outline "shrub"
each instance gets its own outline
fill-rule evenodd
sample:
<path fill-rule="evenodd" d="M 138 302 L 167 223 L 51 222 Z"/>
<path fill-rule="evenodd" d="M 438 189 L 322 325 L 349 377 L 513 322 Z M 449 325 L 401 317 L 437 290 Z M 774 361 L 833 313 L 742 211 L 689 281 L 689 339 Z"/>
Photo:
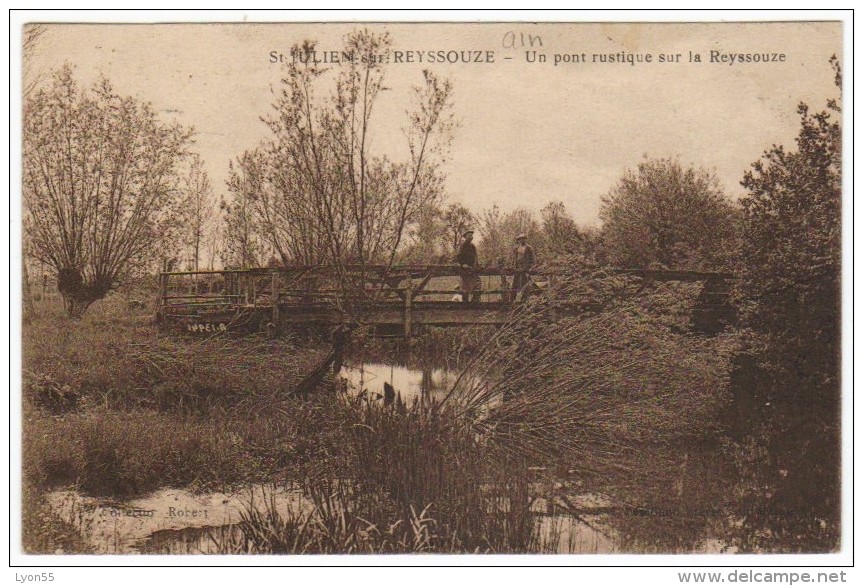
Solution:
<path fill-rule="evenodd" d="M 667 442 L 708 437 L 719 429 L 716 416 L 727 401 L 729 364 L 737 339 L 731 334 L 703 338 L 681 330 L 666 310 L 670 296 L 692 297 L 694 291 L 661 288 L 657 291 L 646 290 L 626 278 L 586 279 L 575 273 L 562 280 L 551 294 L 531 300 L 512 321 L 496 334 L 466 370 L 451 393 L 452 408 L 469 417 L 473 429 L 504 450 L 523 453 L 541 461 L 565 461 L 569 467 L 593 472 L 614 470 L 622 454 L 641 442 Z M 581 298 L 581 309 L 574 307 L 571 300 Z"/>

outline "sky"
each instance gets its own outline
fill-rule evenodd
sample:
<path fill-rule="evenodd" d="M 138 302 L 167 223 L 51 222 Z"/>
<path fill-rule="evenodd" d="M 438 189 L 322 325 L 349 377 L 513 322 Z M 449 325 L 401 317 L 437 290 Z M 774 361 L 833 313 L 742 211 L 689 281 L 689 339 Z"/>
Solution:
<path fill-rule="evenodd" d="M 745 170 L 772 144 L 792 145 L 800 125 L 796 107 L 802 100 L 819 109 L 837 93 L 828 59 L 842 52 L 842 24 L 833 22 L 767 23 L 544 24 L 387 24 L 362 26 L 390 33 L 401 63 L 392 55 L 386 71 L 386 87 L 374 111 L 372 149 L 396 158 L 405 157 L 404 127 L 411 86 L 420 83 L 424 67 L 453 80 L 453 112 L 458 122 L 446 170 L 448 199 L 478 211 L 496 204 L 506 212 L 521 207 L 535 212 L 551 201 L 562 201 L 580 225 L 598 224 L 601 200 L 627 169 L 632 169 L 645 157 L 678 157 L 681 162 L 714 171 L 726 193 L 735 199 L 744 193 L 739 184 Z M 307 39 L 317 40 L 320 51 L 341 50 L 343 37 L 359 24 L 50 24 L 28 69 L 45 72 L 70 62 L 84 85 L 105 74 L 119 93 L 151 102 L 161 117 L 196 127 L 196 149 L 203 158 L 218 195 L 224 194 L 229 162 L 269 134 L 260 117 L 268 113 L 283 68 L 270 57 L 273 52 L 289 56 L 291 47 Z M 451 51 L 467 51 L 482 63 L 418 63 L 420 57 L 447 55 Z M 768 54 L 768 63 L 730 61 L 730 54 Z M 653 62 L 626 62 L 650 54 Z M 690 62 L 690 52 L 700 55 L 701 62 Z M 672 62 L 660 62 L 660 55 L 671 57 Z"/>

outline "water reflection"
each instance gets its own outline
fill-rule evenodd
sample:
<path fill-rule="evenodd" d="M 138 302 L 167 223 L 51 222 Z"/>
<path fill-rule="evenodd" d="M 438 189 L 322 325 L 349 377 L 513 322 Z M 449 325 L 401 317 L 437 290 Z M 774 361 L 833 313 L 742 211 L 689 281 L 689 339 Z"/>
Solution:
<path fill-rule="evenodd" d="M 561 512 L 543 517 L 539 522 L 550 535 L 560 533 L 561 544 L 553 549 L 562 553 L 611 553 L 616 552 L 647 553 L 727 553 L 735 551 L 730 546 L 730 530 L 736 521 L 733 515 L 735 488 L 739 482 L 727 455 L 718 443 L 648 442 L 627 446 L 616 455 L 614 468 L 600 475 L 582 471 L 567 489 L 568 495 L 605 494 L 609 501 L 601 506 L 589 506 L 593 528 L 587 526 L 583 517 L 576 518 Z M 363 362 L 342 368 L 341 373 L 355 393 L 366 391 L 372 400 L 383 399 L 384 383 L 391 384 L 407 403 L 416 400 L 443 400 L 458 378 L 458 372 L 434 366 L 412 367 L 380 362 Z"/>
<path fill-rule="evenodd" d="M 260 512 L 270 509 L 285 515 L 291 512 L 311 513 L 314 506 L 297 488 L 277 488 L 272 485 L 253 485 L 244 490 L 231 493 L 194 494 L 186 490 L 166 489 L 141 498 L 120 502 L 83 496 L 74 491 L 58 491 L 48 495 L 48 501 L 59 516 L 77 528 L 98 554 L 202 554 L 253 553 L 244 551 L 248 545 L 240 528 L 241 512 L 253 507 Z M 613 498 L 591 493 L 575 495 L 561 485 L 551 493 L 535 498 L 530 506 L 536 529 L 536 552 L 565 554 L 662 553 L 692 553 L 711 554 L 733 552 L 718 535 L 719 526 L 692 521 L 691 517 L 676 518 L 659 512 L 623 507 Z"/>
<path fill-rule="evenodd" d="M 240 528 L 241 513 L 252 507 L 261 512 L 272 509 L 286 516 L 289 511 L 309 514 L 315 506 L 296 488 L 277 488 L 271 485 L 253 485 L 244 490 L 231 493 L 211 493 L 197 494 L 177 489 L 164 489 L 143 497 L 126 501 L 118 501 L 84 496 L 72 490 L 57 491 L 48 495 L 48 502 L 59 517 L 77 528 L 96 553 L 106 554 L 204 554 L 255 553 L 243 551 L 247 543 Z M 548 553 L 580 554 L 585 553 L 614 553 L 622 550 L 612 530 L 603 527 L 602 506 L 592 513 L 589 505 L 578 518 L 561 512 L 560 508 L 547 499 L 536 499 L 531 508 L 535 516 L 540 551 Z M 596 502 L 593 496 L 583 495 L 572 499 L 584 503 Z"/>
<path fill-rule="evenodd" d="M 84 496 L 73 490 L 56 491 L 47 495 L 47 501 L 59 518 L 76 528 L 97 553 L 112 554 L 157 553 L 219 553 L 218 544 L 226 541 L 236 529 L 242 514 L 252 508 L 262 513 L 271 508 L 281 511 L 310 511 L 314 506 L 297 487 L 279 487 L 271 485 L 254 485 L 235 492 L 214 492 L 197 494 L 181 489 L 163 489 L 141 498 L 123 501 Z"/>
<path fill-rule="evenodd" d="M 619 459 L 620 473 L 603 478 L 591 478 L 586 482 L 592 489 L 606 493 L 616 506 L 608 508 L 604 521 L 615 530 L 617 542 L 625 551 L 647 553 L 729 553 L 735 550 L 730 547 L 729 529 L 734 522 L 733 516 L 736 480 L 731 466 L 719 445 L 708 443 L 694 443 L 687 446 L 647 444 L 641 446 L 636 455 Z"/>
<path fill-rule="evenodd" d="M 442 368 L 427 367 L 415 369 L 397 365 L 372 362 L 367 362 L 356 365 L 345 365 L 340 372 L 340 376 L 346 380 L 350 388 L 357 392 L 367 391 L 372 398 L 384 398 L 384 383 L 391 385 L 406 404 L 416 401 L 443 400 L 457 379 L 458 373 Z"/>

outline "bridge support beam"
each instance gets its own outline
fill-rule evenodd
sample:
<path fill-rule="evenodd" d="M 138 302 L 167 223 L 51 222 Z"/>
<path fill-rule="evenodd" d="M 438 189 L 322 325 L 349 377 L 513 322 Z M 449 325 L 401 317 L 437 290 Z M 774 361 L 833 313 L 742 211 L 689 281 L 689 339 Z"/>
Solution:
<path fill-rule="evenodd" d="M 272 310 L 272 323 L 276 329 L 276 332 L 280 330 L 279 318 L 280 320 L 279 311 L 279 275 L 276 271 L 272 273 L 271 288 Z"/>
<path fill-rule="evenodd" d="M 158 297 L 156 305 L 156 320 L 159 321 L 163 320 L 165 316 L 165 298 L 168 292 L 168 273 L 161 273 L 159 279 L 159 286 Z"/>
<path fill-rule="evenodd" d="M 411 314 L 412 308 L 413 288 L 412 277 L 408 274 L 405 298 L 404 332 L 404 336 L 408 343 L 410 342 L 412 333 L 412 318 Z"/>

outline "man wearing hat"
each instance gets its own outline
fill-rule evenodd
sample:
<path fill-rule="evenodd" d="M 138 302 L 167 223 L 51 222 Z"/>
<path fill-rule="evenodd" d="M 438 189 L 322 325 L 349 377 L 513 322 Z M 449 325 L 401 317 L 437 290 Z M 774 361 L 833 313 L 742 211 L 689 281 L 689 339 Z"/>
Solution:
<path fill-rule="evenodd" d="M 467 228 L 463 233 L 463 240 L 454 261 L 461 267 L 461 289 L 464 302 L 479 302 L 481 297 L 480 291 L 482 286 L 480 277 L 476 274 L 477 266 L 477 253 L 475 245 L 472 242 L 474 231 Z"/>
<path fill-rule="evenodd" d="M 514 266 L 515 272 L 512 287 L 512 293 L 513 299 L 517 299 L 518 294 L 524 289 L 529 280 L 529 271 L 533 267 L 535 260 L 533 248 L 527 242 L 527 235 L 523 233 L 518 235 L 516 239 L 517 243 L 514 249 Z"/>

